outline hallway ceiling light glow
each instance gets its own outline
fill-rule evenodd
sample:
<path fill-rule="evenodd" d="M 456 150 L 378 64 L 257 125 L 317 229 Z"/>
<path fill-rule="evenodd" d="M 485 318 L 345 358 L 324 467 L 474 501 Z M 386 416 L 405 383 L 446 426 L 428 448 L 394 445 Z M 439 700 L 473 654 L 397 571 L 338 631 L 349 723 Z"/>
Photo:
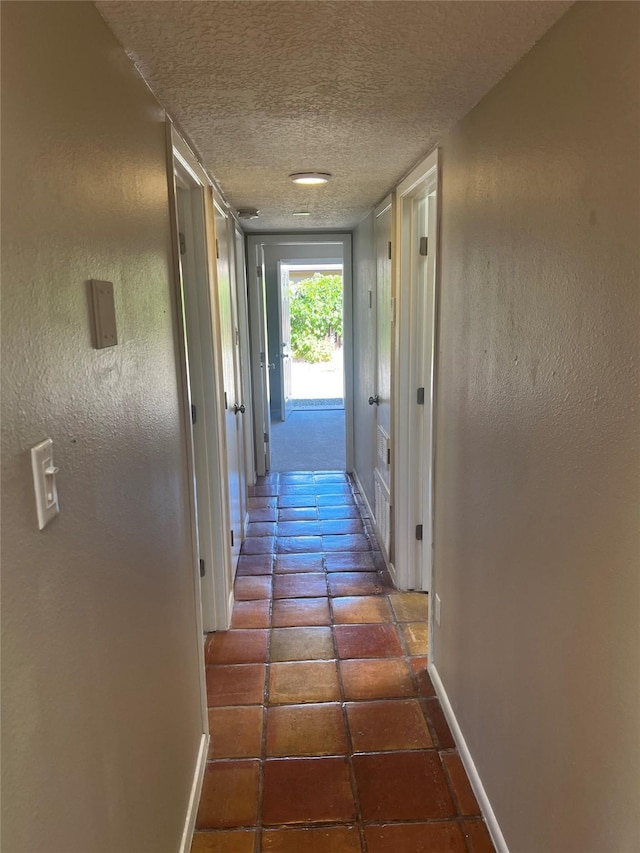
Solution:
<path fill-rule="evenodd" d="M 306 217 L 311 215 L 310 212 L 301 211 L 297 211 L 292 213 L 292 216 L 301 217 Z"/>
<path fill-rule="evenodd" d="M 321 185 L 327 183 L 330 179 L 332 177 L 330 173 L 314 172 L 303 172 L 299 173 L 294 173 L 289 175 L 289 178 L 295 183 L 306 185 Z"/>

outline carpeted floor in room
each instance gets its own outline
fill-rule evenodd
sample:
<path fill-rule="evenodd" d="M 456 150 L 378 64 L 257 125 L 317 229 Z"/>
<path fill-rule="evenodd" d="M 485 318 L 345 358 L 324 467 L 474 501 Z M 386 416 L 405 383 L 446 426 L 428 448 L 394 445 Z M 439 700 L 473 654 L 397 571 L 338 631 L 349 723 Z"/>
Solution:
<path fill-rule="evenodd" d="M 345 439 L 345 414 L 343 410 L 292 411 L 286 421 L 271 421 L 271 472 L 346 470 Z"/>

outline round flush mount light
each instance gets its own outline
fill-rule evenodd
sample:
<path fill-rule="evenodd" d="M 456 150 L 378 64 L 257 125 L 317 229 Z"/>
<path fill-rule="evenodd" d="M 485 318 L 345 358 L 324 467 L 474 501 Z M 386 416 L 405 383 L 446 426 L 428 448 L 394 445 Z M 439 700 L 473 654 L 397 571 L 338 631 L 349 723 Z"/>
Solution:
<path fill-rule="evenodd" d="M 237 211 L 240 219 L 249 220 L 258 218 L 259 214 L 259 210 L 255 208 L 242 208 Z"/>
<path fill-rule="evenodd" d="M 301 172 L 299 173 L 294 173 L 289 175 L 289 178 L 295 183 L 303 185 L 321 185 L 327 183 L 332 177 L 330 173 L 316 172 Z"/>

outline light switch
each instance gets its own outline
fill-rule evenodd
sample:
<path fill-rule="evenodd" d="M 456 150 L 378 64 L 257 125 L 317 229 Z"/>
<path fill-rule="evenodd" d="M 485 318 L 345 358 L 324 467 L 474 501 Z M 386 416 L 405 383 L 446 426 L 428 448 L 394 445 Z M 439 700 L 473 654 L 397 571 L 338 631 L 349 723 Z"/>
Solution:
<path fill-rule="evenodd" d="M 95 348 L 103 348 L 117 345 L 117 333 L 113 283 L 108 281 L 91 280 L 91 287 L 93 307 Z"/>
<path fill-rule="evenodd" d="M 58 498 L 56 484 L 56 475 L 58 471 L 53 462 L 52 439 L 46 439 L 31 449 L 31 458 L 39 529 L 43 529 L 59 512 Z"/>

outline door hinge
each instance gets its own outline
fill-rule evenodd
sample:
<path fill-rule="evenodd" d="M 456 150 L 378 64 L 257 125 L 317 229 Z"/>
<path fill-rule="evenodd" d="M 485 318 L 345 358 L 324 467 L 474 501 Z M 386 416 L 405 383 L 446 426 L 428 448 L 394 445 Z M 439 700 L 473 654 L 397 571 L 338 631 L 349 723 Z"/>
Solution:
<path fill-rule="evenodd" d="M 428 237 L 420 237 L 419 246 L 419 254 L 422 256 L 428 256 Z"/>
<path fill-rule="evenodd" d="M 200 559 L 199 562 L 199 566 L 200 576 L 202 579 L 205 575 L 205 563 L 204 559 Z"/>
<path fill-rule="evenodd" d="M 421 387 L 417 389 L 417 404 L 420 405 L 424 405 L 425 401 L 425 387 Z"/>
<path fill-rule="evenodd" d="M 228 407 L 228 400 L 227 393 L 225 390 L 224 395 L 224 405 L 225 411 Z"/>
<path fill-rule="evenodd" d="M 391 448 L 387 448 L 387 466 L 390 466 L 391 464 Z"/>
<path fill-rule="evenodd" d="M 215 241 L 216 251 L 216 257 L 218 260 L 220 256 L 219 251 L 219 245 L 217 237 Z"/>
<path fill-rule="evenodd" d="M 416 524 L 415 536 L 416 540 L 421 541 L 423 538 L 423 526 L 422 524 L 418 524 L 417 526 Z"/>
<path fill-rule="evenodd" d="M 179 247 L 180 255 L 186 255 L 186 241 L 184 233 L 179 232 Z"/>
<path fill-rule="evenodd" d="M 269 443 L 270 440 L 269 433 L 266 432 L 262 435 L 264 435 L 264 443 Z"/>
<path fill-rule="evenodd" d="M 233 548 L 234 546 L 234 532 L 232 529 L 230 532 L 231 547 Z"/>
<path fill-rule="evenodd" d="M 392 258 L 392 243 L 390 240 L 388 243 L 388 259 L 391 260 Z"/>
<path fill-rule="evenodd" d="M 197 420 L 197 410 L 196 405 L 192 403 L 191 406 L 191 420 L 193 425 L 195 425 Z"/>

